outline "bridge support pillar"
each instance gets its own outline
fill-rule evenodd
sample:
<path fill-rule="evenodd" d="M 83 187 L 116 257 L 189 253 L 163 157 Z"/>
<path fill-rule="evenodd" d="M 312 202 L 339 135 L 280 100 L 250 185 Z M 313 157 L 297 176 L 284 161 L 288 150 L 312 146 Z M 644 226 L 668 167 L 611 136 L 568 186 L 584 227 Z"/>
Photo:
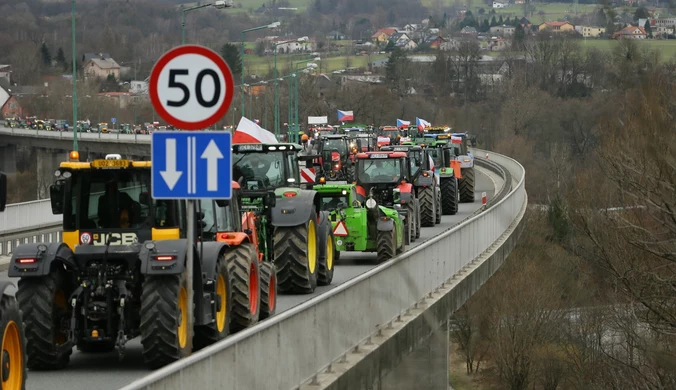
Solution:
<path fill-rule="evenodd" d="M 55 169 L 56 170 L 62 161 L 67 161 L 68 153 L 57 149 L 51 149 L 35 148 L 36 156 L 37 180 L 37 195 L 38 199 L 44 199 L 49 198 L 49 187 L 53 182 Z"/>
<path fill-rule="evenodd" d="M 408 390 L 412 389 L 449 390 L 449 335 L 447 329 L 448 321 L 444 321 L 442 327 L 433 332 L 425 341 L 403 358 L 397 367 L 381 379 L 380 390 Z"/>
<path fill-rule="evenodd" d="M 15 145 L 6 144 L 0 146 L 0 171 L 2 171 L 9 175 L 13 175 L 17 173 L 17 151 Z"/>

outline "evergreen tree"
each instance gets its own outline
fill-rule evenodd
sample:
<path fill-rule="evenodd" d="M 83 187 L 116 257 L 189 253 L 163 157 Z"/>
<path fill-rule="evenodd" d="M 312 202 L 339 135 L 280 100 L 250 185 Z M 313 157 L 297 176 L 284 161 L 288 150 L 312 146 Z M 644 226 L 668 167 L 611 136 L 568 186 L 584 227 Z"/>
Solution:
<path fill-rule="evenodd" d="M 646 20 L 644 27 L 645 30 L 648 35 L 648 38 L 653 38 L 653 35 L 650 23 L 650 20 Z"/>
<path fill-rule="evenodd" d="M 399 80 L 399 73 L 401 66 L 402 62 L 406 59 L 406 55 L 401 48 L 395 48 L 388 60 L 385 67 L 386 73 L 386 78 L 388 83 L 392 86 L 396 85 Z"/>
<path fill-rule="evenodd" d="M 501 14 L 498 21 L 498 24 L 496 25 L 502 26 L 504 23 L 503 17 Z"/>
<path fill-rule="evenodd" d="M 384 50 L 386 52 L 391 52 L 395 51 L 396 47 L 394 42 L 393 40 L 389 40 Z"/>
<path fill-rule="evenodd" d="M 59 65 L 63 67 L 64 71 L 68 69 L 68 65 L 66 61 L 64 52 L 62 48 L 60 47 L 57 52 L 56 60 Z"/>
<path fill-rule="evenodd" d="M 512 25 L 512 20 L 511 22 L 509 15 L 506 20 L 505 19 L 504 24 L 510 26 L 508 25 Z"/>
<path fill-rule="evenodd" d="M 490 23 L 490 27 L 492 27 L 497 26 L 497 22 L 495 16 L 493 16 Z"/>
<path fill-rule="evenodd" d="M 42 61 L 45 66 L 51 66 L 51 62 L 52 60 L 50 52 L 48 48 L 44 42 L 43 42 L 40 48 L 40 52 Z"/>
<path fill-rule="evenodd" d="M 220 54 L 232 70 L 234 76 L 238 77 L 242 75 L 243 66 L 242 59 L 240 55 L 240 50 L 235 44 L 227 43 L 222 46 Z"/>
<path fill-rule="evenodd" d="M 515 51 L 519 51 L 523 49 L 523 45 L 525 38 L 525 33 L 524 28 L 520 25 L 522 24 L 518 24 L 515 28 L 515 32 L 512 38 L 512 49 Z"/>
<path fill-rule="evenodd" d="M 488 20 L 489 19 L 484 19 L 482 24 L 480 28 L 480 31 L 483 32 L 487 32 L 490 30 L 490 26 Z"/>

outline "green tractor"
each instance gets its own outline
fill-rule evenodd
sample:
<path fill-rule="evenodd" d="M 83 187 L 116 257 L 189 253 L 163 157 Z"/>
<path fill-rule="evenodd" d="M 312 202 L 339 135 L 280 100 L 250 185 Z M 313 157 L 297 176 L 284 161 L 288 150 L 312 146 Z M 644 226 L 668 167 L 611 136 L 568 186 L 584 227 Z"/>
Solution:
<path fill-rule="evenodd" d="M 413 241 L 420 237 L 421 224 L 420 215 L 420 205 L 413 185 L 411 181 L 411 171 L 408 155 L 403 152 L 385 151 L 360 153 L 356 154 L 356 182 L 357 200 L 364 204 L 369 199 L 373 199 L 376 204 L 395 209 L 400 215 L 404 216 L 410 237 L 407 241 Z"/>
<path fill-rule="evenodd" d="M 320 199 L 316 191 L 301 188 L 298 155 L 303 149 L 301 145 L 286 143 L 277 144 L 233 144 L 233 180 L 237 181 L 241 187 L 242 211 L 255 213 L 259 250 L 267 261 L 272 261 L 276 266 L 279 291 L 291 293 L 312 293 L 318 285 L 330 285 L 333 278 L 335 249 L 331 225 L 328 219 L 328 212 L 321 212 Z"/>
<path fill-rule="evenodd" d="M 404 144 L 406 145 L 400 145 L 384 147 L 380 150 L 387 151 L 399 151 L 408 153 L 411 172 L 411 176 L 416 195 L 420 202 L 420 212 L 421 226 L 426 227 L 432 227 L 436 224 L 441 223 L 442 209 L 441 203 L 442 199 L 438 178 L 435 174 L 435 167 L 431 158 L 426 149 L 416 145 Z"/>
<path fill-rule="evenodd" d="M 369 197 L 363 205 L 358 199 L 357 188 L 355 184 L 327 184 L 327 185 L 314 186 L 320 197 L 322 210 L 328 211 L 333 233 L 336 238 L 335 244 L 338 251 L 377 252 L 377 262 L 381 263 L 390 259 L 405 250 L 405 246 L 410 243 L 410 231 L 408 219 L 394 209 L 379 205 L 373 197 Z"/>

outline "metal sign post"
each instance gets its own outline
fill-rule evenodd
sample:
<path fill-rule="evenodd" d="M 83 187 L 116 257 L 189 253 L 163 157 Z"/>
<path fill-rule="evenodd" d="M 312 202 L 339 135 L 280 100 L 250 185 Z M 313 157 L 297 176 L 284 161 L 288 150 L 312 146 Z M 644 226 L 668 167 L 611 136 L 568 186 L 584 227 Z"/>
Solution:
<path fill-rule="evenodd" d="M 195 259 L 196 220 L 195 215 L 196 199 L 231 199 L 231 184 L 232 173 L 231 162 L 232 134 L 220 132 L 203 132 L 224 117 L 234 97 L 234 82 L 231 70 L 219 54 L 210 49 L 195 45 L 184 45 L 168 51 L 155 64 L 150 76 L 149 93 L 155 111 L 169 124 L 178 129 L 203 131 L 153 132 L 151 146 L 152 173 L 151 178 L 152 197 L 156 199 L 185 199 L 187 204 L 187 220 L 186 277 L 188 330 L 192 332 L 194 328 L 194 290 L 193 286 L 194 262 L 202 259 Z M 189 348 L 192 348 L 192 339 L 188 338 Z"/>

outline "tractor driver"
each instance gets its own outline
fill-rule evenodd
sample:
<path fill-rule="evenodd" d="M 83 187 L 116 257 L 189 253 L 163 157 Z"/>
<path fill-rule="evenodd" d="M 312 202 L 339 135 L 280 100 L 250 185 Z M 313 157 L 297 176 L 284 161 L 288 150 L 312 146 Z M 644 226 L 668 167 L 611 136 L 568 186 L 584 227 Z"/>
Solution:
<path fill-rule="evenodd" d="M 106 182 L 106 192 L 98 200 L 98 208 L 99 226 L 102 228 L 131 228 L 132 213 L 134 202 L 130 196 L 124 192 L 119 192 L 116 179 L 112 179 Z"/>
<path fill-rule="evenodd" d="M 240 185 L 244 184 L 246 187 L 247 181 L 263 180 L 263 183 L 258 183 L 258 185 L 262 184 L 266 188 L 270 186 L 270 182 L 267 176 L 268 170 L 269 172 L 271 162 L 267 159 L 265 155 L 261 155 L 253 152 L 240 167 L 240 164 L 236 165 L 239 169 L 235 171 L 241 175 L 241 181 Z"/>

